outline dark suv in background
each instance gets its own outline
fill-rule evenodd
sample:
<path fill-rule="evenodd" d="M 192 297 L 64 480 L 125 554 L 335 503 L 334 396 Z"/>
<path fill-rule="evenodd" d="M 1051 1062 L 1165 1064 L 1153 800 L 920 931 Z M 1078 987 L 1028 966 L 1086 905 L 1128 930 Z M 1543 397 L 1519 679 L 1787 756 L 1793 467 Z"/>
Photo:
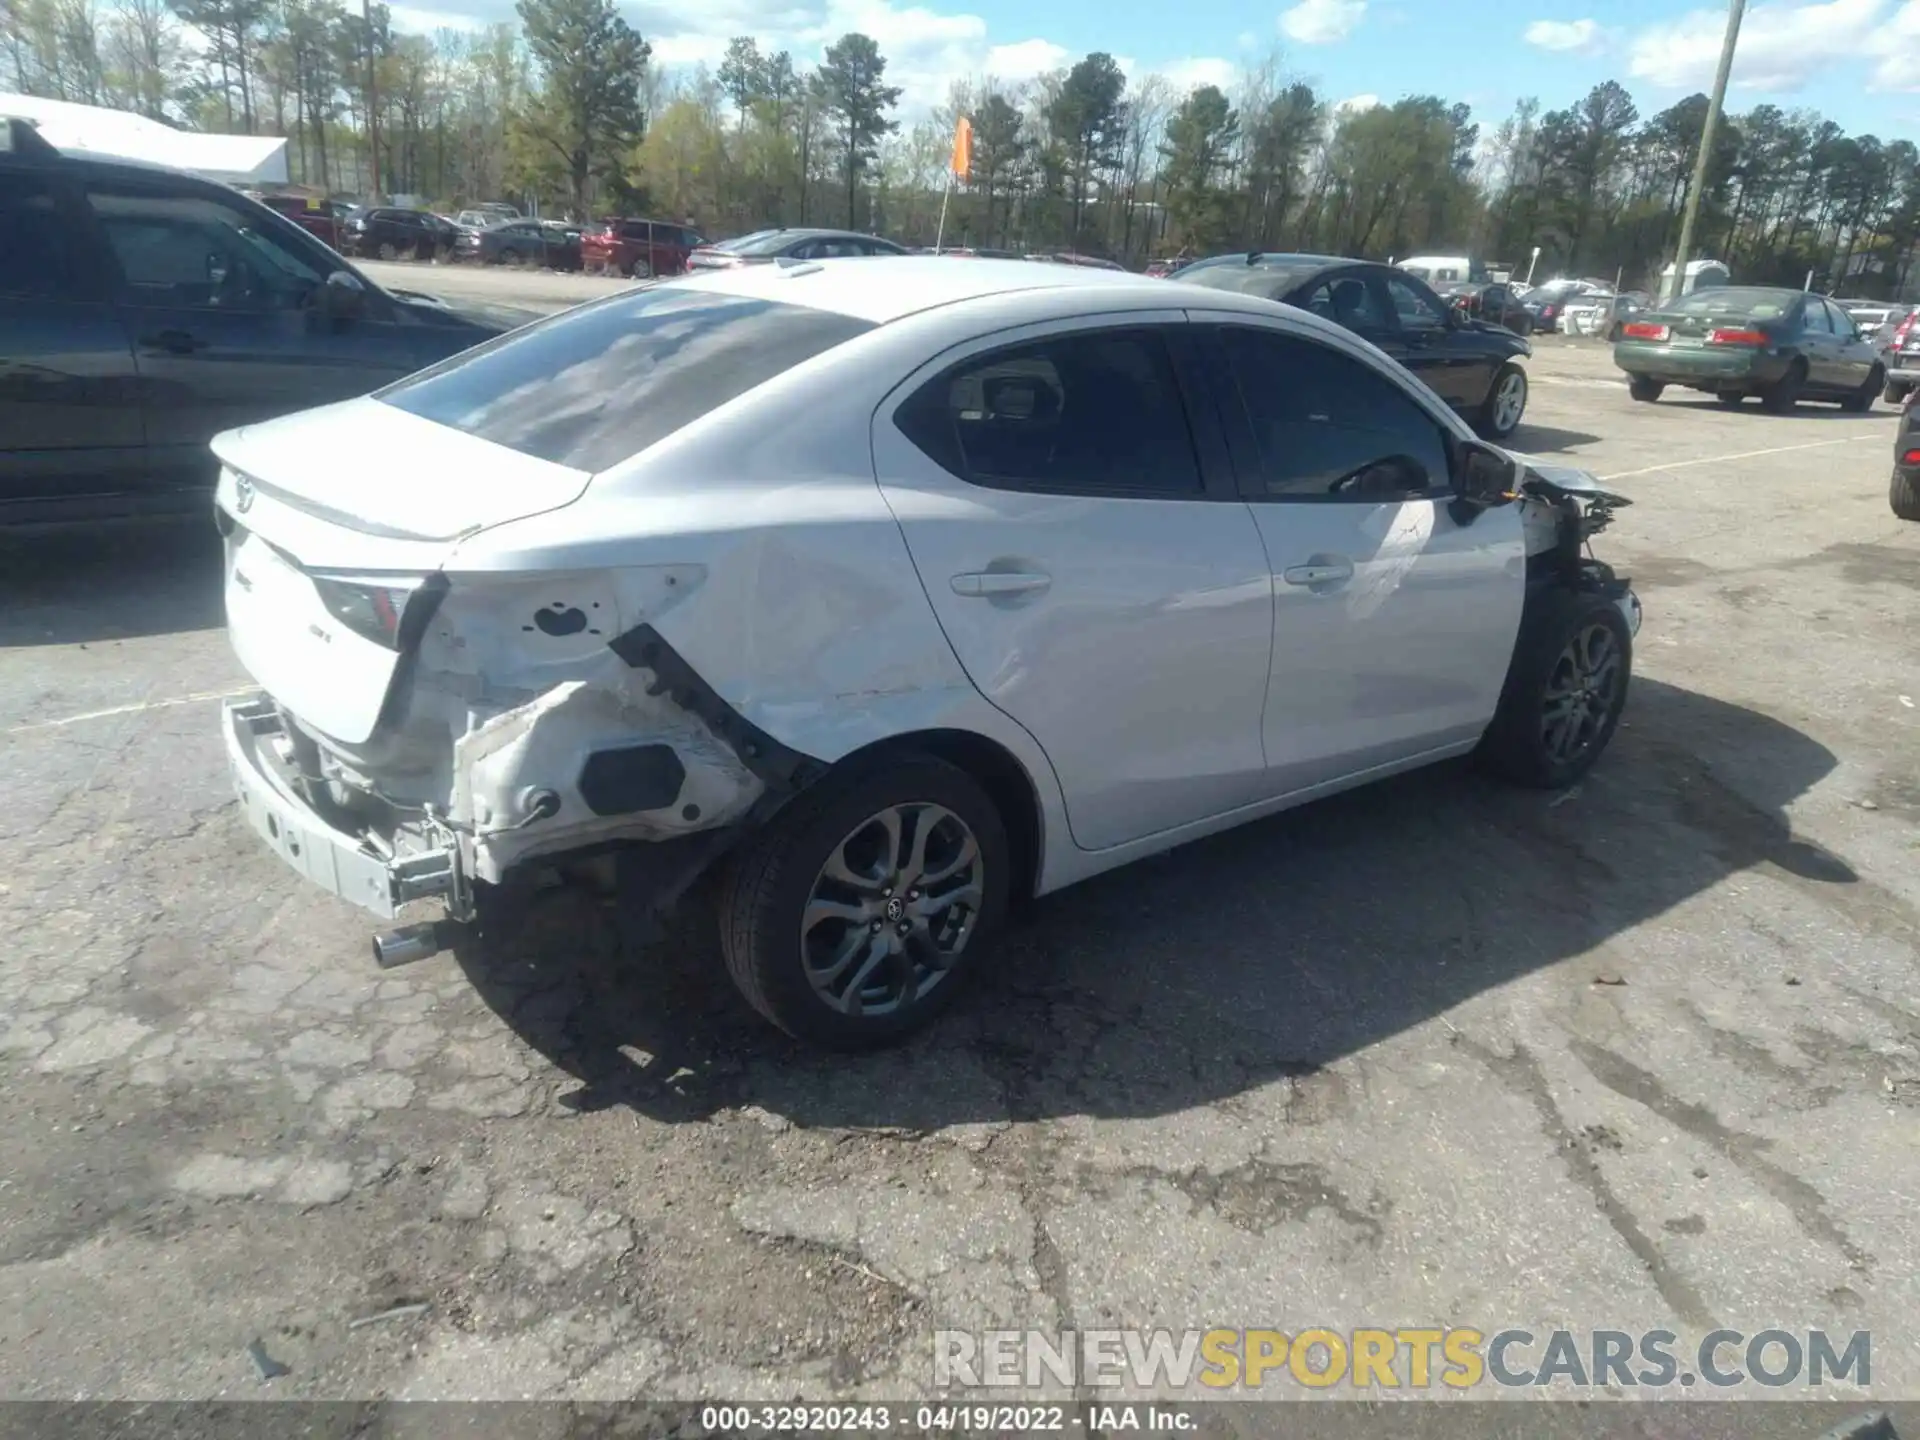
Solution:
<path fill-rule="evenodd" d="M 428 211 L 395 207 L 361 207 L 352 212 L 343 224 L 341 252 L 362 258 L 432 260 L 450 254 L 459 236 L 455 227 Z"/>
<path fill-rule="evenodd" d="M 218 471 L 207 441 L 223 429 L 359 395 L 536 317 L 523 311 L 456 309 L 429 296 L 383 290 L 297 224 L 226 186 L 158 167 L 60 154 L 23 121 L 0 119 L 0 526 L 204 512 Z"/>

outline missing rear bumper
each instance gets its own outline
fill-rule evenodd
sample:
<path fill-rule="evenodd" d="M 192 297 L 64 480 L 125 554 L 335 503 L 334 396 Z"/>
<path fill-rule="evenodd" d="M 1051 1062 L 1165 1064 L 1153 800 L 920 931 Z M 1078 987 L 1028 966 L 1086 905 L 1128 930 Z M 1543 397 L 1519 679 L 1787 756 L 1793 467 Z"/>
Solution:
<path fill-rule="evenodd" d="M 392 919 L 403 905 L 419 899 L 439 899 L 454 919 L 472 918 L 471 891 L 462 873 L 456 836 L 428 815 L 421 824 L 418 847 L 397 848 L 393 838 L 345 829 L 320 812 L 292 782 L 285 765 L 292 743 L 284 721 L 271 699 L 262 696 L 224 703 L 223 730 L 230 775 L 242 812 L 256 833 L 288 865 L 317 886 L 383 918 Z"/>

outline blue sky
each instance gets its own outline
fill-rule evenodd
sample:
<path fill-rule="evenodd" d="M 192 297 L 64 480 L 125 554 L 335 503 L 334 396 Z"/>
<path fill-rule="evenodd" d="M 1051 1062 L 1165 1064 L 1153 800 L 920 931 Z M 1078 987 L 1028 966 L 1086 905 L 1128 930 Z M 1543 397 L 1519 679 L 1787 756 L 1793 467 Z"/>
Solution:
<path fill-rule="evenodd" d="M 1293 0 L 1277 6 L 1236 0 L 1186 0 L 1177 6 L 1093 0 L 918 0 L 622 0 L 622 8 L 655 48 L 656 61 L 674 69 L 715 63 L 729 36 L 745 34 L 811 62 L 824 44 L 851 29 L 872 34 L 889 60 L 889 79 L 906 87 L 902 113 L 911 116 L 941 102 L 952 79 L 989 74 L 1018 82 L 1102 48 L 1120 58 L 1132 76 L 1162 73 L 1179 89 L 1210 81 L 1228 87 L 1242 69 L 1276 54 L 1285 73 L 1315 82 L 1332 100 L 1363 104 L 1424 92 L 1469 102 L 1487 131 L 1523 96 L 1537 96 L 1547 109 L 1569 104 L 1602 79 L 1619 79 L 1647 115 L 1711 83 L 1726 14 L 1719 0 Z M 1737 111 L 1762 102 L 1816 108 L 1854 132 L 1920 139 L 1920 0 L 1763 0 L 1748 6 L 1728 106 Z M 511 0 L 426 0 L 434 8 L 394 7 L 402 28 L 469 27 L 513 16 Z"/>

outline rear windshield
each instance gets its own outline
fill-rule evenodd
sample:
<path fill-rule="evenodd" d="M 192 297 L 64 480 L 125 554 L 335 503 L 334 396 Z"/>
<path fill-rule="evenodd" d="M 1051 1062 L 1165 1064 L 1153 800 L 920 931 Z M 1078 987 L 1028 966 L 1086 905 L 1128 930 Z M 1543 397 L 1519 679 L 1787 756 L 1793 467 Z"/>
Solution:
<path fill-rule="evenodd" d="M 732 254 L 753 257 L 775 254 L 807 237 L 789 232 L 775 230 L 748 236 L 722 243 L 718 248 Z"/>
<path fill-rule="evenodd" d="M 1670 311 L 1685 315 L 1740 316 L 1756 319 L 1776 318 L 1786 313 L 1800 293 L 1758 288 L 1714 287 L 1690 294 L 1667 307 Z"/>
<path fill-rule="evenodd" d="M 619 462 L 789 369 L 874 327 L 870 322 L 823 310 L 662 284 L 615 296 L 556 315 L 469 351 L 374 393 L 387 404 L 528 455 L 582 470 L 599 471 Z"/>
<path fill-rule="evenodd" d="M 1250 265 L 1228 263 L 1203 267 L 1188 267 L 1175 273 L 1175 278 L 1186 283 L 1264 298 L 1276 298 L 1290 291 L 1302 280 L 1325 267 L 1322 263 L 1308 266 Z"/>
<path fill-rule="evenodd" d="M 762 230 L 715 243 L 712 248 L 728 253 L 755 254 L 785 236 L 786 232 L 775 230 Z"/>

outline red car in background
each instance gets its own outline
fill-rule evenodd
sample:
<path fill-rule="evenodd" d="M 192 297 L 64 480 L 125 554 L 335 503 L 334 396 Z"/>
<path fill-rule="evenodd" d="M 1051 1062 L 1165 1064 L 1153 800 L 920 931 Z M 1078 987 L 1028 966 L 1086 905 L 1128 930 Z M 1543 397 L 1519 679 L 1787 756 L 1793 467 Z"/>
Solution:
<path fill-rule="evenodd" d="M 262 203 L 293 221 L 336 250 L 340 249 L 340 225 L 329 203 L 316 197 L 291 194 L 287 195 L 261 195 L 259 199 Z"/>
<path fill-rule="evenodd" d="M 690 252 L 706 242 L 697 232 L 683 225 L 640 218 L 610 217 L 583 232 L 580 247 L 581 267 L 588 272 L 616 273 L 638 279 L 683 273 Z"/>

